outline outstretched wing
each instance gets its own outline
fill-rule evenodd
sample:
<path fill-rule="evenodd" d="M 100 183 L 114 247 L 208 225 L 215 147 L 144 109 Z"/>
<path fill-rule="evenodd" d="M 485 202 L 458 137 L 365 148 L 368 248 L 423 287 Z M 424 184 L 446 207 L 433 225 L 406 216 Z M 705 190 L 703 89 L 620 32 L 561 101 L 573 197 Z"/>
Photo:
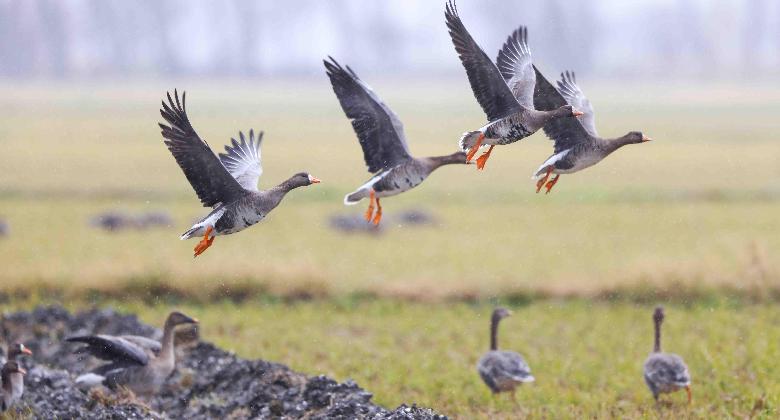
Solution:
<path fill-rule="evenodd" d="M 497 66 L 507 84 L 520 104 L 528 108 L 534 108 L 533 95 L 536 82 L 536 76 L 532 66 L 532 60 L 530 50 L 527 43 L 527 28 L 523 26 L 519 26 L 508 38 L 499 52 L 497 59 Z"/>
<path fill-rule="evenodd" d="M 550 120 L 544 127 L 544 132 L 549 138 L 555 142 L 554 150 L 555 154 L 571 148 L 580 143 L 592 141 L 593 137 L 585 129 L 575 117 L 563 117 Z M 563 95 L 552 85 L 548 81 L 535 66 L 533 66 L 536 76 L 536 83 L 534 91 L 534 105 L 537 110 L 553 110 L 568 104 Z"/>
<path fill-rule="evenodd" d="M 250 129 L 248 142 L 243 133 L 239 132 L 240 143 L 231 137 L 232 146 L 226 144 L 225 149 L 226 153 L 219 154 L 220 160 L 224 166 L 243 188 L 249 190 L 258 191 L 257 183 L 259 178 L 262 174 L 261 157 L 260 148 L 263 136 L 263 132 L 259 132 L 255 140 L 254 131 Z"/>
<path fill-rule="evenodd" d="M 66 338 L 66 342 L 78 342 L 87 344 L 76 352 L 84 352 L 102 360 L 106 360 L 116 364 L 125 365 L 130 364 L 141 365 L 145 365 L 149 362 L 149 357 L 145 349 L 130 341 L 119 337 L 107 335 L 94 335 L 92 336 L 79 336 Z"/>
<path fill-rule="evenodd" d="M 563 95 L 567 102 L 584 114 L 578 119 L 585 129 L 593 136 L 598 136 L 595 125 L 595 117 L 593 108 L 590 102 L 576 83 L 575 73 L 567 71 L 561 74 L 561 79 L 557 82 L 559 92 Z"/>
<path fill-rule="evenodd" d="M 380 100 L 378 96 L 348 67 L 344 68 L 331 57 L 323 62 L 334 91 L 347 117 L 351 119 L 352 125 L 361 145 L 369 172 L 374 173 L 395 166 L 399 163 L 411 158 L 406 141 L 402 123 L 394 112 Z"/>
<path fill-rule="evenodd" d="M 213 207 L 220 203 L 229 203 L 239 198 L 244 194 L 241 186 L 230 174 L 210 148 L 206 142 L 199 137 L 191 125 L 186 114 L 185 100 L 187 95 L 184 91 L 180 103 L 177 91 L 174 91 L 174 98 L 167 92 L 168 103 L 163 102 L 160 112 L 162 116 L 170 125 L 159 124 L 165 144 L 171 152 L 204 206 Z"/>
<path fill-rule="evenodd" d="M 446 5 L 445 17 L 447 26 L 455 48 L 465 69 L 473 92 L 478 102 L 486 114 L 490 122 L 521 110 L 520 105 L 502 76 L 500 71 L 474 40 L 466 29 L 459 16 L 453 0 Z"/>

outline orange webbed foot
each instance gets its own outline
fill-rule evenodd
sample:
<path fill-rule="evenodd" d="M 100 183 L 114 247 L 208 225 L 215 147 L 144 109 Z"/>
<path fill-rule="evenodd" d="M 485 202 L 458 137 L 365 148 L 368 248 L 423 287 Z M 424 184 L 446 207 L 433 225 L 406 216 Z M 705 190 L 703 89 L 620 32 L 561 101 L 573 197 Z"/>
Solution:
<path fill-rule="evenodd" d="M 194 258 L 198 256 L 211 246 L 216 236 L 210 236 L 213 231 L 213 227 L 209 226 L 206 230 L 204 236 L 200 242 L 195 246 L 194 251 Z"/>
<path fill-rule="evenodd" d="M 536 193 L 539 193 L 542 187 L 544 186 L 548 179 L 553 169 L 552 167 L 548 167 L 546 173 L 543 178 L 542 178 L 537 181 L 536 188 Z"/>
<path fill-rule="evenodd" d="M 376 227 L 380 223 L 382 216 L 382 208 L 378 198 L 376 200 L 377 205 L 377 209 L 375 217 L 373 219 L 373 223 Z"/>
<path fill-rule="evenodd" d="M 688 404 L 691 404 L 692 402 L 692 391 L 690 385 L 685 387 L 687 394 L 688 400 Z"/>
<path fill-rule="evenodd" d="M 370 192 L 370 201 L 369 206 L 364 216 L 364 217 L 367 222 L 371 222 L 374 212 L 375 207 L 374 204 L 377 199 L 376 199 L 374 190 L 372 189 Z"/>
<path fill-rule="evenodd" d="M 480 133 L 480 134 L 475 144 L 470 148 L 466 158 L 466 162 L 469 163 L 477 152 L 481 145 L 484 138 L 484 133 Z"/>
<path fill-rule="evenodd" d="M 478 171 L 479 170 L 483 170 L 486 163 L 489 158 L 492 151 L 495 145 L 491 145 L 488 150 L 487 152 L 486 152 L 478 158 L 476 162 Z"/>
<path fill-rule="evenodd" d="M 549 194 L 549 193 L 554 186 L 557 182 L 560 176 L 560 174 L 556 174 L 556 175 L 553 179 L 549 181 L 545 184 L 546 190 L 545 194 Z"/>

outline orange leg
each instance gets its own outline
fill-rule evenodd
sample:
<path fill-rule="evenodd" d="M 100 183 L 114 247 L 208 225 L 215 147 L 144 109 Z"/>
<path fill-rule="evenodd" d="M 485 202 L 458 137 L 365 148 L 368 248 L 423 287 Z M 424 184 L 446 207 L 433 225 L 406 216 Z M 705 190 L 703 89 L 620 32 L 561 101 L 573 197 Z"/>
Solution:
<path fill-rule="evenodd" d="M 545 176 L 538 181 L 536 186 L 537 186 L 536 192 L 538 193 L 545 184 L 547 181 L 554 167 L 550 166 L 549 166 L 545 175 Z"/>
<path fill-rule="evenodd" d="M 376 214 L 373 220 L 374 225 L 378 226 L 381 220 L 382 216 L 382 209 L 379 198 L 376 198 L 376 202 L 377 208 Z"/>
<path fill-rule="evenodd" d="M 369 206 L 366 212 L 364 217 L 367 222 L 371 222 L 374 211 L 375 206 L 374 205 L 376 199 L 374 190 L 372 189 L 370 192 L 370 201 Z"/>
<path fill-rule="evenodd" d="M 560 176 L 560 174 L 556 174 L 556 176 L 551 180 L 547 182 L 545 186 L 546 188 L 546 193 L 544 194 L 549 194 L 549 193 L 553 187 L 557 182 Z"/>
<path fill-rule="evenodd" d="M 201 254 L 210 247 L 216 237 L 214 236 L 209 237 L 213 231 L 213 227 L 209 226 L 206 231 L 202 240 L 195 246 L 194 251 L 194 258 Z"/>
<path fill-rule="evenodd" d="M 494 145 L 490 145 L 490 146 L 487 152 L 486 152 L 477 159 L 477 169 L 482 170 L 483 170 L 486 163 L 494 147 Z"/>
<path fill-rule="evenodd" d="M 484 133 L 480 133 L 480 134 L 475 144 L 470 149 L 467 155 L 467 160 L 466 158 L 467 163 L 471 161 L 474 156 L 477 152 L 482 143 L 483 140 L 485 136 Z"/>
<path fill-rule="evenodd" d="M 691 404 L 692 402 L 692 393 L 691 388 L 690 386 L 686 386 L 686 390 L 688 398 L 688 403 Z"/>

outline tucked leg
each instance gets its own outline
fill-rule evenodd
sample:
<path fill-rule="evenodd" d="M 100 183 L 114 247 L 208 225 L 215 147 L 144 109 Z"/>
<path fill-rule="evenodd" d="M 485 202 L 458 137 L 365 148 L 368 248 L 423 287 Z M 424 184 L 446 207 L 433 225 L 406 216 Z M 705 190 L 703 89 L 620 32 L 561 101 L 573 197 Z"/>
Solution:
<path fill-rule="evenodd" d="M 215 236 L 210 236 L 213 231 L 213 226 L 208 226 L 204 235 L 203 239 L 195 246 L 194 251 L 194 258 L 201 254 L 210 247 L 214 240 Z"/>
<path fill-rule="evenodd" d="M 536 187 L 537 185 L 536 193 L 540 192 L 541 188 L 544 186 L 553 170 L 553 166 L 549 166 L 546 171 L 546 173 L 543 178 L 542 178 L 538 181 Z"/>
<path fill-rule="evenodd" d="M 376 204 L 377 208 L 375 217 L 373 219 L 373 223 L 378 226 L 381 220 L 382 216 L 382 209 L 379 198 L 376 198 Z"/>
<path fill-rule="evenodd" d="M 490 146 L 487 152 L 486 152 L 477 159 L 477 168 L 480 170 L 484 169 L 484 167 L 494 147 L 494 145 L 490 145 Z"/>
<path fill-rule="evenodd" d="M 480 133 L 480 134 L 476 142 L 470 149 L 467 155 L 467 157 L 466 162 L 470 162 L 480 147 L 485 136 L 484 133 Z"/>
<path fill-rule="evenodd" d="M 375 207 L 374 204 L 376 200 L 375 193 L 376 192 L 372 189 L 370 192 L 370 203 L 364 217 L 367 222 L 371 222 Z"/>
<path fill-rule="evenodd" d="M 546 189 L 546 193 L 544 194 L 549 194 L 549 193 L 553 187 L 557 182 L 560 176 L 560 174 L 556 174 L 556 175 L 552 180 L 548 181 L 545 185 Z"/>

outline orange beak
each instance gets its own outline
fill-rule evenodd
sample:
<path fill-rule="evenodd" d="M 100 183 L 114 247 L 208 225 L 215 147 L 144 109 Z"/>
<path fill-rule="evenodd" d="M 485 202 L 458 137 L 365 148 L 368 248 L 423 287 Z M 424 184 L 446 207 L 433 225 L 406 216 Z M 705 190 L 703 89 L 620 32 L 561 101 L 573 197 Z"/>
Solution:
<path fill-rule="evenodd" d="M 644 135 L 643 134 L 642 141 L 643 142 L 652 141 L 652 138 L 648 137 Z"/>
<path fill-rule="evenodd" d="M 27 348 L 28 347 L 22 346 L 21 352 L 24 354 L 32 356 L 33 355 L 32 351 Z"/>
<path fill-rule="evenodd" d="M 24 369 L 20 367 L 18 369 L 18 373 L 23 374 L 21 375 L 26 375 L 27 373 L 28 372 Z"/>
<path fill-rule="evenodd" d="M 313 184 L 320 183 L 321 181 L 321 180 L 313 176 L 310 176 L 310 182 Z"/>
<path fill-rule="evenodd" d="M 579 117 L 583 115 L 584 115 L 584 113 L 580 111 L 574 110 L 572 113 L 573 116 L 575 117 Z"/>

